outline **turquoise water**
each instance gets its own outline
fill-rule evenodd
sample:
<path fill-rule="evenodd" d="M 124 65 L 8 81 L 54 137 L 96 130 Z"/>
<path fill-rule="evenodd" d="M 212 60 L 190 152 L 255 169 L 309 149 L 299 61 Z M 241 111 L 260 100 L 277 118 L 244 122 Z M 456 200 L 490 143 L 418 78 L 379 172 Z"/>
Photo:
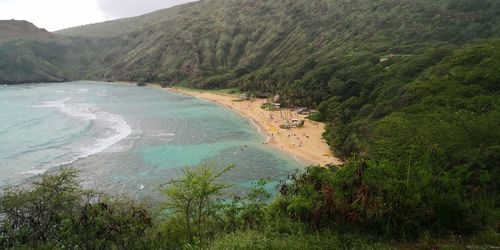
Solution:
<path fill-rule="evenodd" d="M 86 186 L 109 192 L 138 197 L 157 197 L 160 185 L 179 175 L 183 168 L 206 162 L 215 162 L 220 166 L 235 163 L 236 167 L 224 177 L 223 181 L 233 184 L 232 191 L 243 192 L 252 182 L 261 178 L 268 178 L 275 184 L 302 166 L 292 158 L 261 144 L 265 139 L 248 120 L 224 108 L 206 101 L 153 89 L 126 85 L 89 82 L 62 83 L 8 86 L 0 86 L 0 186 L 13 185 L 20 183 L 36 175 L 68 165 L 81 171 L 82 183 Z"/>

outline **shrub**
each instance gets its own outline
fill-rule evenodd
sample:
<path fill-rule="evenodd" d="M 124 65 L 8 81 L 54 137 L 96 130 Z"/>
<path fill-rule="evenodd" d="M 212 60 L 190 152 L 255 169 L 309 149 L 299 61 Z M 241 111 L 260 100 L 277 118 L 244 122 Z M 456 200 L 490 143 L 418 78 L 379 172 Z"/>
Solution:
<path fill-rule="evenodd" d="M 55 175 L 47 174 L 35 179 L 28 188 L 14 187 L 5 189 L 0 201 L 0 247 L 5 248 L 18 247 L 35 248 L 42 245 L 51 248 L 76 248 L 99 249 L 116 247 L 123 248 L 133 246 L 139 236 L 144 235 L 145 230 L 151 226 L 151 222 L 148 210 L 142 205 L 126 199 L 122 200 L 111 199 L 102 194 L 81 188 L 77 180 L 77 172 L 70 169 L 64 169 Z"/>

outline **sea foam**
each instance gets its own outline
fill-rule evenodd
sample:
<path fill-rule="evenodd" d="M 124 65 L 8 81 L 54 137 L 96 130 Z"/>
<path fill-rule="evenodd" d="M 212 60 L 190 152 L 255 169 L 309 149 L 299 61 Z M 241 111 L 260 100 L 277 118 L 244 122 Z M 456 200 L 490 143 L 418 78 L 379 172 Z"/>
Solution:
<path fill-rule="evenodd" d="M 84 158 L 104 151 L 109 148 L 113 145 L 128 137 L 132 133 L 132 129 L 124 119 L 123 117 L 115 114 L 109 113 L 105 111 L 96 111 L 95 113 L 98 121 L 100 121 L 102 126 L 109 129 L 110 127 L 115 133 L 108 137 L 103 138 L 99 138 L 96 143 L 88 147 L 83 154 L 82 154 L 77 158 Z"/>
<path fill-rule="evenodd" d="M 86 146 L 79 145 L 79 153 L 70 160 L 57 165 L 68 165 L 80 159 L 88 157 L 102 152 L 129 136 L 132 132 L 131 128 L 122 116 L 105 111 L 91 104 L 77 103 L 66 103 L 73 98 L 69 97 L 64 99 L 56 101 L 48 101 L 32 107 L 43 108 L 56 108 L 61 113 L 73 118 L 80 119 L 91 122 L 92 130 L 101 131 L 99 137 L 90 141 Z M 78 142 L 74 142 L 69 145 L 70 148 L 74 144 L 78 145 Z"/>
<path fill-rule="evenodd" d="M 98 118 L 95 114 L 95 109 L 92 105 L 80 104 L 71 104 L 69 105 L 65 103 L 72 99 L 72 96 L 64 99 L 56 101 L 48 101 L 43 103 L 39 105 L 35 105 L 32 107 L 39 108 L 57 108 L 60 112 L 75 118 L 81 118 L 87 120 L 94 120 Z"/>

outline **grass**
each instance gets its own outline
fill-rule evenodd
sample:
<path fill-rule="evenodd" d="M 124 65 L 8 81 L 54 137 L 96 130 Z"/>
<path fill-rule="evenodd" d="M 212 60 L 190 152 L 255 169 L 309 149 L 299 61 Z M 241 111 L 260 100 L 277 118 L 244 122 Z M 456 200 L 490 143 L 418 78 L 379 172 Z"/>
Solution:
<path fill-rule="evenodd" d="M 261 249 L 298 249 L 382 249 L 392 249 L 389 245 L 377 243 L 372 240 L 351 235 L 340 235 L 329 233 L 294 234 L 290 235 L 286 234 L 269 233 L 256 231 L 244 231 L 225 235 L 217 239 L 211 243 L 208 249 L 246 249 L 250 250 Z"/>

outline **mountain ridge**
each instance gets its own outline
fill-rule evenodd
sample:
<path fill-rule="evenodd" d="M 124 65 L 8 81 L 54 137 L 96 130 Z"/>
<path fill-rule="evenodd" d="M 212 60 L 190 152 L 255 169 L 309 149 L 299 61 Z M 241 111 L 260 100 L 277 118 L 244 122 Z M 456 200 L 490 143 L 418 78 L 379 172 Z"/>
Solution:
<path fill-rule="evenodd" d="M 151 25 L 165 17 L 165 16 L 174 15 L 181 9 L 188 7 L 191 3 L 186 3 L 186 4 L 170 7 L 172 8 L 162 9 L 138 16 L 123 18 L 96 23 L 67 28 L 55 31 L 53 33 L 66 36 L 76 37 L 80 36 L 87 37 L 93 37 L 97 38 L 102 37 L 110 37 L 124 35 L 135 32 L 145 25 Z"/>
<path fill-rule="evenodd" d="M 11 19 L 13 20 L 0 20 L 0 41 L 5 40 L 11 39 L 26 38 L 48 38 L 52 37 L 52 34 L 44 29 L 39 28 L 30 22 L 23 20 L 17 20 Z"/>

